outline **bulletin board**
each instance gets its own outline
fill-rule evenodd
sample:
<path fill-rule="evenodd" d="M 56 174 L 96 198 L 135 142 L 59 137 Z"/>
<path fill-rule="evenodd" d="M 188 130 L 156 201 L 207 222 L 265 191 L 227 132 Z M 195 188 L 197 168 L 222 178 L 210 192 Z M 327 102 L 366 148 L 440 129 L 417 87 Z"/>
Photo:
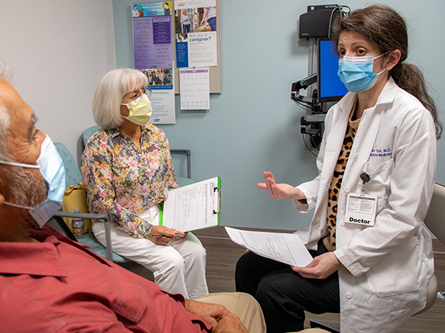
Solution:
<path fill-rule="evenodd" d="M 175 0 L 169 0 L 168 2 L 158 1 L 148 1 L 132 4 L 131 13 L 133 20 L 133 35 L 135 59 L 135 69 L 169 69 L 173 76 L 173 80 L 170 91 L 176 94 L 180 92 L 180 75 L 177 60 L 182 68 L 190 68 L 197 69 L 205 67 L 209 69 L 209 93 L 221 93 L 221 58 L 220 53 L 221 37 L 221 11 L 220 0 L 214 0 L 212 7 L 216 5 L 216 43 L 209 38 L 215 37 L 214 26 L 200 26 L 199 22 L 202 17 L 206 1 L 190 2 L 191 8 L 187 1 L 178 2 L 179 13 L 176 17 Z M 177 59 L 176 54 L 177 42 L 180 47 L 180 58 Z M 204 33 L 195 38 L 192 33 L 198 31 Z M 182 24 L 182 18 L 187 18 L 188 23 Z M 166 23 L 171 22 L 170 29 L 166 29 Z M 201 59 L 194 56 L 201 54 L 205 57 Z M 168 36 L 168 30 L 172 32 L 169 40 Z M 182 15 L 182 11 L 188 12 Z M 192 14 L 193 20 L 188 14 Z"/>
<path fill-rule="evenodd" d="M 210 93 L 221 93 L 221 58 L 220 53 L 221 31 L 221 9 L 220 0 L 216 0 L 217 17 L 216 21 L 217 27 L 217 66 L 213 66 L 209 67 L 209 75 Z M 174 89 L 177 94 L 181 91 L 179 91 L 180 84 L 179 79 L 180 81 L 179 69 L 175 66 L 174 70 L 175 72 Z M 174 44 L 173 49 L 174 55 L 176 55 L 176 43 L 172 43 Z M 172 20 L 173 25 L 176 23 Z M 173 2 L 172 2 L 174 7 L 174 0 Z M 173 26 L 173 32 L 175 31 Z"/>

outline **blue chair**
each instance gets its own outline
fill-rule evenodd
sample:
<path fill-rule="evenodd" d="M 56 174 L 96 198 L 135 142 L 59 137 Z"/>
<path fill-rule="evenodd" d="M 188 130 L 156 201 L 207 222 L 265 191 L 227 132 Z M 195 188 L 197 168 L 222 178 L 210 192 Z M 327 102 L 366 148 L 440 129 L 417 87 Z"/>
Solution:
<path fill-rule="evenodd" d="M 129 262 L 131 261 L 123 257 L 112 251 L 109 217 L 105 214 L 93 214 L 66 212 L 59 211 L 53 217 L 65 234 L 72 239 L 80 242 L 85 245 L 89 246 L 90 250 L 116 263 L 121 264 Z M 86 219 L 90 219 L 103 220 L 105 223 L 106 247 L 97 241 L 91 233 L 86 235 L 78 240 L 74 236 L 62 218 L 65 217 L 71 218 L 77 216 Z M 83 179 L 78 165 L 73 156 L 63 143 L 55 142 L 56 148 L 64 163 L 66 178 L 66 187 L 74 186 L 83 181 Z M 178 149 L 176 150 L 171 150 L 171 153 L 185 154 L 187 159 L 187 177 L 177 177 L 177 182 L 179 186 L 183 186 L 192 183 L 191 174 L 191 155 L 190 150 L 182 149 Z M 82 135 L 82 140 L 85 146 L 89 139 L 99 128 L 99 126 L 92 126 L 84 131 Z"/>
<path fill-rule="evenodd" d="M 53 217 L 67 236 L 74 240 L 76 240 L 85 245 L 89 246 L 90 250 L 118 264 L 129 262 L 129 260 L 113 252 L 112 252 L 110 228 L 110 221 L 107 214 L 76 213 L 59 211 L 60 212 L 55 213 Z M 106 244 L 106 248 L 88 233 L 83 237 L 79 239 L 76 239 L 68 227 L 62 217 L 74 218 L 72 217 L 79 217 L 85 219 L 92 219 L 101 220 L 105 222 Z M 74 186 L 83 181 L 79 168 L 73 156 L 64 144 L 56 141 L 54 144 L 58 152 L 62 159 L 65 168 L 66 182 L 66 187 Z"/>

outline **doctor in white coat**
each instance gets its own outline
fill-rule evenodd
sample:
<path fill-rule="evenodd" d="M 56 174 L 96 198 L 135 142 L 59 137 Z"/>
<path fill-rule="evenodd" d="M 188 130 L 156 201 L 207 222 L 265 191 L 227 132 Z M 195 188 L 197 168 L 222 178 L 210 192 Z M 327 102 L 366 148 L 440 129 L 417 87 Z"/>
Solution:
<path fill-rule="evenodd" d="M 264 173 L 265 183 L 257 184 L 259 188 L 267 189 L 272 197 L 278 199 L 292 199 L 296 209 L 303 213 L 315 209 L 308 236 L 307 249 L 313 250 L 314 260 L 306 267 L 287 267 L 251 253 L 244 255 L 237 264 L 236 278 L 237 290 L 248 292 L 255 296 L 263 308 L 269 332 L 289 332 L 303 329 L 304 310 L 317 313 L 341 311 L 341 332 L 393 332 L 408 318 L 425 306 L 427 285 L 434 271 L 431 238 L 422 225 L 432 196 L 436 164 L 436 141 L 442 130 L 434 103 L 428 94 L 420 71 L 412 65 L 406 64 L 408 39 L 404 21 L 396 12 L 385 6 L 373 6 L 353 12 L 348 18 L 337 23 L 335 33 L 339 56 L 339 76 L 350 92 L 327 113 L 323 140 L 317 160 L 318 176 L 313 180 L 296 187 L 286 184 L 277 184 L 269 171 Z"/>

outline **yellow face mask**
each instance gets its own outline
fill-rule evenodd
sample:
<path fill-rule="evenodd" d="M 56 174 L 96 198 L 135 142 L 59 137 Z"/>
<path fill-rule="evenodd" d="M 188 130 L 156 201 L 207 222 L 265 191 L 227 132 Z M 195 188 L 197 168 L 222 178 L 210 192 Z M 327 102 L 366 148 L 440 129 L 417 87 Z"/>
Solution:
<path fill-rule="evenodd" d="M 126 104 L 121 105 L 126 105 L 130 112 L 128 117 L 122 116 L 126 119 L 138 125 L 142 126 L 146 124 L 150 120 L 152 113 L 152 107 L 151 102 L 146 94 L 144 94 L 133 101 Z"/>

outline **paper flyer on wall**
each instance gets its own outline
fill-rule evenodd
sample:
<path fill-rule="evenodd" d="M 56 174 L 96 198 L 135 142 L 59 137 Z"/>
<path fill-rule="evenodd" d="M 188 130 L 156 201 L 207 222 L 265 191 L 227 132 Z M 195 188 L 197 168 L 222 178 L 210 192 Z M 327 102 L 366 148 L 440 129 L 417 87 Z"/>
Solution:
<path fill-rule="evenodd" d="M 194 67 L 217 66 L 217 13 L 216 0 L 182 0 L 180 1 L 175 1 L 175 15 L 176 57 L 177 67 Z"/>
<path fill-rule="evenodd" d="M 206 110 L 210 109 L 210 89 L 209 68 L 201 68 L 197 69 L 189 68 L 180 68 L 180 88 L 181 110 Z"/>
<path fill-rule="evenodd" d="M 156 68 L 173 68 L 172 21 L 172 10 L 171 12 L 172 1 L 167 2 L 156 2 L 150 3 L 132 4 L 131 10 L 133 29 L 134 57 L 136 69 Z"/>
<path fill-rule="evenodd" d="M 150 122 L 154 124 L 172 124 L 176 123 L 175 114 L 175 98 L 173 82 L 174 78 L 173 74 L 174 72 L 172 26 L 172 1 L 163 2 L 159 2 L 135 4 L 131 4 L 131 13 L 133 25 L 133 35 L 135 68 L 141 70 L 148 78 L 152 93 L 149 100 L 152 102 L 153 113 Z"/>
<path fill-rule="evenodd" d="M 173 68 L 166 68 L 164 69 L 145 69 L 141 71 L 147 75 L 151 89 L 151 97 L 149 98 L 152 104 L 153 112 L 149 122 L 156 125 L 159 124 L 176 124 L 175 107 L 174 79 L 174 72 Z"/>

